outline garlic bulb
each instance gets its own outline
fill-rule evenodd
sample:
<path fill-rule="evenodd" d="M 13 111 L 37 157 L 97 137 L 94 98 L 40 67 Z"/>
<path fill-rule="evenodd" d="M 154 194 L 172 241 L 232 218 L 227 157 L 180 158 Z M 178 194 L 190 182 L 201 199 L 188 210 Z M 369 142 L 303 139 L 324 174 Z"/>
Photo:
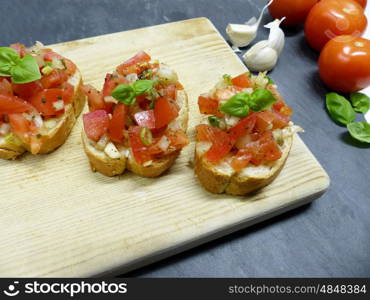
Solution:
<path fill-rule="evenodd" d="M 247 66 L 250 70 L 260 72 L 265 71 L 269 71 L 274 68 L 278 60 L 278 58 L 284 47 L 285 41 L 285 36 L 283 31 L 281 30 L 280 25 L 285 18 L 274 21 L 264 26 L 270 29 L 270 32 L 268 40 L 261 41 L 256 44 L 247 51 L 243 56 L 244 61 Z"/>
<path fill-rule="evenodd" d="M 263 13 L 274 0 L 271 0 L 262 10 L 258 19 L 258 20 L 254 17 L 252 18 L 244 24 L 229 24 L 226 28 L 226 33 L 229 39 L 233 46 L 240 47 L 244 47 L 248 45 L 256 38 L 257 32 L 263 16 Z"/>

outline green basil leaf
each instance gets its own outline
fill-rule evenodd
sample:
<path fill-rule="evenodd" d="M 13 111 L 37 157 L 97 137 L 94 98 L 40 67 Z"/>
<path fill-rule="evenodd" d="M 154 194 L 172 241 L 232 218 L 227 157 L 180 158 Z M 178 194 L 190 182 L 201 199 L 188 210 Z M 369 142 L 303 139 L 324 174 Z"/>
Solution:
<path fill-rule="evenodd" d="M 336 93 L 330 93 L 326 95 L 326 106 L 329 113 L 329 114 L 334 121 L 341 124 L 346 125 L 354 121 L 356 114 L 350 102 L 345 98 Z"/>
<path fill-rule="evenodd" d="M 133 90 L 134 90 L 136 95 L 138 96 L 148 92 L 153 89 L 154 85 L 154 82 L 151 80 L 137 80 L 139 81 L 135 81 L 132 85 Z"/>
<path fill-rule="evenodd" d="M 13 82 L 19 84 L 27 83 L 41 79 L 41 75 L 38 64 L 37 63 L 34 57 L 29 54 L 28 54 L 22 58 L 18 63 L 18 64 L 13 67 L 11 71 L 12 79 Z"/>
<path fill-rule="evenodd" d="M 369 143 L 370 143 L 370 124 L 369 124 L 365 122 L 355 122 L 348 124 L 347 127 L 352 137 L 362 142 Z"/>
<path fill-rule="evenodd" d="M 369 111 L 370 107 L 370 98 L 366 95 L 362 93 L 353 93 L 350 95 L 350 99 L 354 108 L 355 111 L 361 113 L 365 114 Z"/>
<path fill-rule="evenodd" d="M 216 116 L 209 116 L 208 119 L 209 123 L 211 126 L 219 128 L 220 126 L 220 119 Z"/>
<path fill-rule="evenodd" d="M 0 47 L 0 76 L 11 76 L 11 70 L 20 60 L 19 54 L 13 49 L 8 47 Z"/>
<path fill-rule="evenodd" d="M 251 95 L 248 102 L 249 106 L 253 111 L 257 112 L 265 110 L 269 108 L 273 103 L 277 101 L 271 92 L 265 89 L 259 88 L 254 91 Z"/>
<path fill-rule="evenodd" d="M 111 95 L 118 101 L 127 105 L 131 105 L 134 103 L 136 95 L 134 90 L 132 86 L 128 85 L 121 85 L 123 84 L 119 85 L 113 90 Z"/>
<path fill-rule="evenodd" d="M 249 102 L 249 95 L 245 93 L 238 93 L 232 97 L 225 103 L 220 107 L 220 110 L 232 116 L 239 117 L 243 117 L 248 115 L 249 111 L 248 100 Z"/>

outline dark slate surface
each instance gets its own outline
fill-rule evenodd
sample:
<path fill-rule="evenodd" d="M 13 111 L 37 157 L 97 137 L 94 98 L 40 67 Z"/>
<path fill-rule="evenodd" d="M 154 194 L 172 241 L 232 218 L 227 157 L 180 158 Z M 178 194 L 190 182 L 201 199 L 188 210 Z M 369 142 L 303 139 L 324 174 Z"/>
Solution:
<path fill-rule="evenodd" d="M 163 261 L 128 274 L 130 276 L 159 277 L 190 277 L 278 276 L 370 276 L 370 152 L 369 147 L 352 142 L 345 129 L 334 124 L 324 110 L 324 96 L 327 91 L 318 79 L 316 66 L 317 54 L 309 49 L 305 42 L 301 31 L 287 32 L 286 47 L 277 67 L 271 74 L 289 103 L 295 110 L 294 120 L 307 130 L 301 136 L 330 175 L 332 182 L 329 191 L 314 203 L 286 214 Z M 1 0 L 1 44 L 6 45 L 17 41 L 28 44 L 38 39 L 46 44 L 60 42 L 201 16 L 208 17 L 222 33 L 228 22 L 240 23 L 257 14 L 264 1 L 242 0 L 129 0 L 125 1 L 111 0 Z M 262 28 L 257 40 L 266 38 L 268 32 Z M 270 20 L 266 14 L 264 21 Z"/>

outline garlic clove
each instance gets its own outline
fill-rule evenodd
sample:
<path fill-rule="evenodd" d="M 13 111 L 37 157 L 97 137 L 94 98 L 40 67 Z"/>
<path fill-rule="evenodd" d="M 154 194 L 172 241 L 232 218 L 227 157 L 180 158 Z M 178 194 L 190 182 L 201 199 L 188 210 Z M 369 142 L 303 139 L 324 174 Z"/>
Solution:
<path fill-rule="evenodd" d="M 280 27 L 280 25 L 285 19 L 285 17 L 280 20 L 277 19 L 265 25 L 264 27 L 270 29 L 270 31 L 268 41 L 268 46 L 276 50 L 279 56 L 282 51 L 284 47 L 285 43 L 285 35 L 283 31 Z"/>
<path fill-rule="evenodd" d="M 243 47 L 247 46 L 256 38 L 258 29 L 265 11 L 274 0 L 272 0 L 266 5 L 265 5 L 260 14 L 259 18 L 257 20 L 254 16 L 244 24 L 229 24 L 226 28 L 226 33 L 229 39 L 233 46 L 239 47 Z"/>
<path fill-rule="evenodd" d="M 241 24 L 229 24 L 226 29 L 226 32 L 232 44 L 237 47 L 244 47 L 250 44 L 255 38 L 257 34 L 257 32 L 254 26 L 247 25 Z"/>
<path fill-rule="evenodd" d="M 276 50 L 267 46 L 267 41 L 261 41 L 255 45 L 248 51 L 242 56 L 246 65 L 251 71 L 256 71 L 260 72 L 265 71 L 269 71 L 274 68 L 278 60 L 278 54 Z"/>

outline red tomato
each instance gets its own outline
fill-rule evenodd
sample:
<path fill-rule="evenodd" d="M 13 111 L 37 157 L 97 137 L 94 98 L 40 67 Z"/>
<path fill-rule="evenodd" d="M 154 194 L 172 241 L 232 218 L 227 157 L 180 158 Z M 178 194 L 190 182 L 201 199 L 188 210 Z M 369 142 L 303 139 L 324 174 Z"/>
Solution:
<path fill-rule="evenodd" d="M 62 90 L 58 89 L 46 89 L 30 98 L 29 102 L 37 109 L 42 116 L 54 116 L 59 115 L 64 113 L 64 108 L 58 110 L 54 107 L 54 103 L 60 100 L 63 100 L 64 93 Z"/>
<path fill-rule="evenodd" d="M 134 116 L 134 118 L 138 126 L 145 127 L 145 126 L 149 128 L 149 129 L 153 129 L 156 128 L 155 121 L 154 111 L 152 110 L 149 110 L 145 111 L 137 112 Z"/>
<path fill-rule="evenodd" d="M 104 110 L 97 110 L 83 115 L 83 119 L 84 129 L 87 136 L 87 137 L 96 142 L 101 138 L 101 136 L 107 132 L 109 124 L 109 118 L 107 112 Z"/>
<path fill-rule="evenodd" d="M 262 136 L 259 141 L 260 145 L 260 149 L 261 153 L 263 153 L 264 157 L 263 158 L 268 161 L 275 161 L 279 159 L 282 155 L 281 151 L 276 143 L 276 142 L 273 137 L 273 135 L 271 131 L 266 131 Z"/>
<path fill-rule="evenodd" d="M 141 95 L 140 95 L 136 97 L 136 101 L 141 109 L 146 110 L 148 110 L 150 107 L 151 101 L 148 99 L 147 99 L 145 94 Z"/>
<path fill-rule="evenodd" d="M 147 161 L 151 160 L 151 156 L 148 150 L 148 147 L 145 146 L 141 140 L 140 136 L 140 132 L 142 128 L 143 127 L 137 126 L 131 126 L 129 129 L 129 142 L 133 155 L 135 159 L 139 164 L 143 164 Z"/>
<path fill-rule="evenodd" d="M 184 90 L 184 88 L 182 84 L 178 81 L 175 83 L 177 90 Z"/>
<path fill-rule="evenodd" d="M 90 111 L 101 110 L 106 109 L 104 100 L 103 99 L 102 94 L 93 87 L 90 85 L 84 85 L 82 88 L 82 92 L 86 95 L 88 99 L 88 103 Z"/>
<path fill-rule="evenodd" d="M 2 95 L 9 96 L 13 96 L 13 91 L 12 86 L 8 80 L 6 79 L 0 79 L 0 94 Z"/>
<path fill-rule="evenodd" d="M 9 114 L 9 123 L 13 132 L 16 133 L 29 133 L 30 131 L 30 123 L 23 115 L 19 113 L 16 114 Z"/>
<path fill-rule="evenodd" d="M 320 76 L 326 85 L 335 91 L 346 93 L 355 92 L 370 86 L 370 41 L 362 38 L 356 38 L 349 36 L 341 36 L 329 41 L 321 53 L 319 60 L 319 64 Z"/>
<path fill-rule="evenodd" d="M 152 59 L 151 58 L 148 54 L 143 51 L 141 51 L 131 58 L 117 67 L 116 70 L 119 74 L 124 75 L 126 75 L 132 73 L 140 73 L 144 70 L 137 64 L 141 63 L 148 62 Z"/>
<path fill-rule="evenodd" d="M 117 75 L 113 76 L 112 74 L 108 73 L 107 72 L 105 79 L 103 89 L 102 91 L 103 97 L 110 96 L 111 96 L 112 91 L 120 84 L 124 84 L 126 85 L 129 83 L 127 79 L 123 76 L 121 75 Z"/>
<path fill-rule="evenodd" d="M 274 0 L 274 2 L 269 6 L 269 10 L 272 17 L 276 19 L 280 19 L 286 16 L 286 20 L 282 23 L 287 26 L 291 26 L 299 24 L 304 22 L 308 14 L 312 8 L 319 0 Z"/>
<path fill-rule="evenodd" d="M 12 87 L 15 94 L 23 99 L 29 100 L 27 99 L 31 98 L 34 95 L 40 92 L 44 89 L 39 79 L 36 81 L 35 81 L 23 84 L 18 84 L 12 83 Z"/>
<path fill-rule="evenodd" d="M 127 109 L 126 105 L 122 103 L 118 103 L 114 108 L 112 118 L 109 122 L 108 133 L 108 135 L 112 141 L 119 143 L 123 143 L 124 139 L 125 124 L 126 122 Z"/>
<path fill-rule="evenodd" d="M 231 80 L 233 85 L 241 88 L 245 88 L 252 87 L 253 85 L 251 79 L 249 78 L 247 73 L 243 74 L 242 74 L 236 77 Z"/>
<path fill-rule="evenodd" d="M 156 100 L 154 108 L 155 123 L 155 127 L 158 128 L 164 127 L 170 123 L 178 117 L 178 108 L 175 103 L 163 97 Z"/>
<path fill-rule="evenodd" d="M 228 134 L 224 131 L 206 124 L 201 124 L 196 127 L 197 135 L 197 140 L 202 141 L 211 142 L 212 144 L 211 148 L 206 152 L 205 157 L 211 162 L 217 162 L 228 154 L 232 148 L 233 144 Z"/>
<path fill-rule="evenodd" d="M 356 2 L 352 0 L 322 0 L 314 6 L 308 16 L 305 25 L 305 35 L 307 40 L 311 47 L 319 51 L 324 47 L 327 42 L 336 36 L 343 35 L 361 36 L 365 30 L 367 25 L 367 20 L 362 7 Z"/>
<path fill-rule="evenodd" d="M 215 99 L 208 98 L 201 96 L 199 96 L 198 100 L 198 104 L 200 112 L 200 113 L 205 114 L 209 114 L 219 116 L 223 116 L 223 114 L 219 109 L 219 101 Z"/>
<path fill-rule="evenodd" d="M 278 112 L 274 112 L 274 119 L 272 123 L 273 125 L 273 129 L 280 129 L 285 127 L 289 124 L 290 120 L 289 117 Z"/>
<path fill-rule="evenodd" d="M 0 114 L 14 114 L 33 111 L 35 108 L 29 103 L 20 98 L 13 96 L 0 95 Z"/>
<path fill-rule="evenodd" d="M 241 119 L 238 123 L 238 124 L 233 127 L 229 129 L 229 134 L 231 139 L 234 143 L 240 138 L 246 135 L 247 134 L 251 133 L 255 126 L 256 122 L 256 115 L 254 114 L 250 114 L 250 115 Z"/>
<path fill-rule="evenodd" d="M 66 71 L 64 70 L 54 69 L 50 74 L 46 75 L 45 75 L 41 78 L 41 82 L 44 88 L 48 89 L 51 88 L 55 88 L 59 87 L 65 82 L 68 80 L 68 76 Z"/>
<path fill-rule="evenodd" d="M 239 171 L 240 171 L 246 167 L 247 167 L 249 163 L 252 158 L 252 154 L 248 153 L 246 153 L 243 151 L 238 151 L 238 152 L 233 158 L 231 162 L 231 165 L 234 170 L 238 172 Z"/>

